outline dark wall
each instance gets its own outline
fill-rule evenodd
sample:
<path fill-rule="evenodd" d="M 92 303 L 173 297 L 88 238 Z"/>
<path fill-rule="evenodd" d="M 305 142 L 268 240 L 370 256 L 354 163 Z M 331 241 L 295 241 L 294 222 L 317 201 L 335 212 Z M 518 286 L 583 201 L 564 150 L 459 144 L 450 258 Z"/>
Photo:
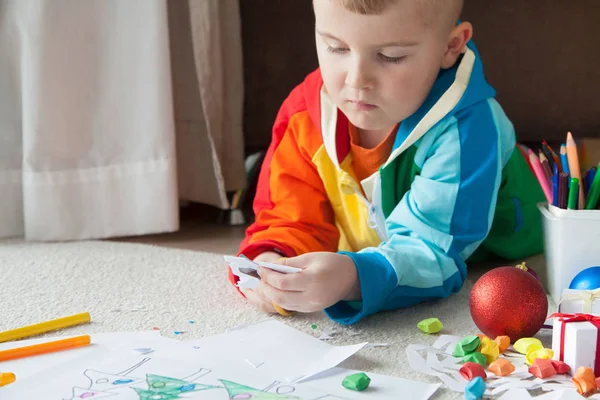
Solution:
<path fill-rule="evenodd" d="M 600 137 L 600 0 L 595 0 L 467 0 L 463 19 L 474 23 L 475 40 L 482 56 L 488 81 L 498 90 L 498 99 L 516 126 L 518 139 L 523 141 L 552 140 L 564 140 L 565 131 L 570 130 L 580 137 Z M 240 0 L 246 85 L 244 126 L 248 150 L 262 149 L 268 146 L 274 119 L 280 105 L 292 88 L 317 66 L 313 30 L 315 24 L 310 0 Z"/>

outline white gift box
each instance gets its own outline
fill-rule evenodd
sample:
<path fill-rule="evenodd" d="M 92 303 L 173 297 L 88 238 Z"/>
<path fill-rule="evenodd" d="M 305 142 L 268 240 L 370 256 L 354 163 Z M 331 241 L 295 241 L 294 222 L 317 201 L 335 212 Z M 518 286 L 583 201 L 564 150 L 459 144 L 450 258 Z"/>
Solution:
<path fill-rule="evenodd" d="M 559 306 L 559 313 L 574 314 L 580 313 L 600 316 L 600 289 L 592 290 L 583 290 L 565 289 L 562 294 Z"/>
<path fill-rule="evenodd" d="M 576 314 L 569 317 L 554 317 L 552 341 L 552 349 L 554 352 L 554 359 L 562 361 L 571 366 L 571 375 L 579 368 L 583 366 L 593 368 L 596 377 L 600 376 L 600 360 L 598 360 L 599 367 L 596 369 L 596 355 L 598 346 L 600 330 L 600 317 L 595 317 L 585 314 Z M 561 358 L 561 345 L 564 345 Z"/>

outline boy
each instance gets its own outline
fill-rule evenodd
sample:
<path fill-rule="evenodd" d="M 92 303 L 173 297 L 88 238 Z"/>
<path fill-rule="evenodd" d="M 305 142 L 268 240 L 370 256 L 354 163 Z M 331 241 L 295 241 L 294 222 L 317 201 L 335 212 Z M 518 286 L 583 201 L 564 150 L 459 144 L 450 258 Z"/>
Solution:
<path fill-rule="evenodd" d="M 516 260 L 542 251 L 541 219 L 535 204 L 545 197 L 516 143 L 513 126 L 495 99 L 495 91 L 485 82 L 481 61 L 472 42 L 472 24 L 458 21 L 463 0 L 314 0 L 316 40 L 320 69 L 309 75 L 286 99 L 275 122 L 272 141 L 261 171 L 254 206 L 257 221 L 249 227 L 239 252 L 249 258 L 301 268 L 301 273 L 284 275 L 261 267 L 261 283 L 255 290 L 241 289 L 248 300 L 267 312 L 311 312 L 325 309 L 328 316 L 341 324 L 351 324 L 375 312 L 405 307 L 435 298 L 444 298 L 460 290 L 466 276 L 466 260 L 481 259 L 490 254 Z M 238 282 L 230 269 L 231 282 Z"/>

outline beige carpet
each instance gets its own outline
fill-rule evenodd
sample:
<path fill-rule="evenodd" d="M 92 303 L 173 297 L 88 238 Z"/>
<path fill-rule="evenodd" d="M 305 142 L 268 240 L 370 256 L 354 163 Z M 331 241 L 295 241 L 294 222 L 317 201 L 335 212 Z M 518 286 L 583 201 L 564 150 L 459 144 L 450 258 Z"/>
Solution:
<path fill-rule="evenodd" d="M 2 303 L 0 307 L 0 331 L 88 310 L 94 322 L 90 325 L 77 327 L 59 332 L 65 335 L 118 331 L 139 331 L 159 327 L 165 336 L 176 337 L 173 331 L 185 331 L 178 338 L 192 339 L 223 332 L 227 329 L 242 324 L 263 320 L 265 316 L 243 301 L 228 282 L 222 255 L 162 248 L 148 245 L 101 242 L 34 244 L 14 241 L 0 241 L 0 263 Z M 318 336 L 322 328 L 334 328 L 337 332 L 329 342 L 333 344 L 352 344 L 367 341 L 374 343 L 389 343 L 388 347 L 366 348 L 344 363 L 344 367 L 428 382 L 438 383 L 438 380 L 413 371 L 407 364 L 405 349 L 408 344 L 432 344 L 436 338 L 422 333 L 415 327 L 420 320 L 431 317 L 439 317 L 445 325 L 442 333 L 461 336 L 477 332 L 469 313 L 468 296 L 472 282 L 483 270 L 472 270 L 470 274 L 471 278 L 460 293 L 448 299 L 393 312 L 378 314 L 356 325 L 353 329 L 363 333 L 359 336 L 348 336 L 343 333 L 346 328 L 332 323 L 321 313 L 294 316 L 290 318 L 275 317 L 299 330 Z M 441 388 L 433 398 L 438 399 L 464 398 L 460 395 Z M 317 323 L 318 330 L 310 329 L 313 323 Z"/>

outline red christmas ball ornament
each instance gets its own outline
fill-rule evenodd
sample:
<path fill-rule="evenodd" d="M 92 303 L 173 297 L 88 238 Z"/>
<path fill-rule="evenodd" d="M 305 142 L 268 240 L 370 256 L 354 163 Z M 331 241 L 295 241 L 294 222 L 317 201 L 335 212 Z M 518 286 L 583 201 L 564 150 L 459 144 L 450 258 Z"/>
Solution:
<path fill-rule="evenodd" d="M 487 336 L 491 338 L 504 335 L 509 336 L 512 342 L 524 337 L 532 337 L 541 329 L 548 315 L 548 302 L 546 294 L 540 282 L 530 273 L 516 267 L 500 267 L 492 270 L 483 275 L 475 284 L 470 295 L 470 312 L 476 326 Z"/>

